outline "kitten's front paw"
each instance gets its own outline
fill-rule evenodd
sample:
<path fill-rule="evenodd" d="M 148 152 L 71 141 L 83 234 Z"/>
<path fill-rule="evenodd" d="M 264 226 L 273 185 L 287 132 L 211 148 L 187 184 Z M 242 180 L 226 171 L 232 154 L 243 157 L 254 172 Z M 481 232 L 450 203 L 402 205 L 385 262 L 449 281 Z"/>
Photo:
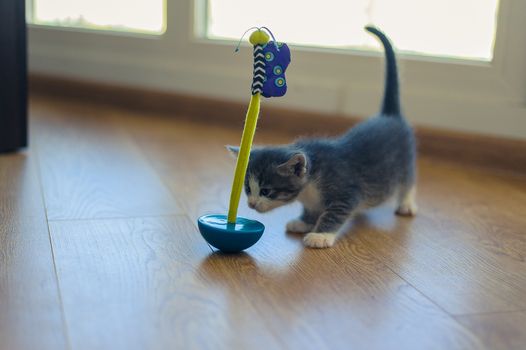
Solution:
<path fill-rule="evenodd" d="M 289 221 L 286 225 L 286 230 L 287 232 L 296 233 L 306 233 L 310 231 L 312 229 L 313 225 L 308 224 L 303 221 L 299 219 Z"/>
<path fill-rule="evenodd" d="M 311 232 L 304 237 L 303 241 L 306 246 L 312 248 L 328 248 L 333 246 L 335 242 L 336 238 L 336 233 L 319 233 Z"/>
<path fill-rule="evenodd" d="M 415 203 L 411 203 L 409 204 L 403 204 L 398 207 L 395 213 L 400 216 L 415 216 L 417 212 L 417 207 Z"/>

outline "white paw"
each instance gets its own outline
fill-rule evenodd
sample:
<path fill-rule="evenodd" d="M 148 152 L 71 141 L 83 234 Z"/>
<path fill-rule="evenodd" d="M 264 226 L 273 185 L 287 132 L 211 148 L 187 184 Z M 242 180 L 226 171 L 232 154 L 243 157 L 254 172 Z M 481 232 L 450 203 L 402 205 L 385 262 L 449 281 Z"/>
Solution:
<path fill-rule="evenodd" d="M 305 236 L 303 240 L 304 244 L 308 247 L 315 248 L 328 248 L 333 246 L 335 242 L 336 237 L 336 233 L 319 233 L 311 232 Z"/>
<path fill-rule="evenodd" d="M 416 204 L 412 203 L 410 204 L 404 204 L 400 205 L 396 211 L 396 214 L 402 216 L 412 216 L 416 215 L 417 211 L 417 207 Z"/>
<path fill-rule="evenodd" d="M 312 229 L 313 225 L 308 224 L 303 221 L 299 219 L 289 221 L 286 225 L 286 230 L 287 232 L 300 233 L 306 233 L 310 231 Z"/>

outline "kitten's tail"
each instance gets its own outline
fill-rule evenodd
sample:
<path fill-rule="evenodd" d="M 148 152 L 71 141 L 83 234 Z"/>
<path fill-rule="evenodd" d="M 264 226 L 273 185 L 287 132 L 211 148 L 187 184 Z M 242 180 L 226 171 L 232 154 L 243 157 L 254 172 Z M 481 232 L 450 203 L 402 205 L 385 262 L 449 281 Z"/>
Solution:
<path fill-rule="evenodd" d="M 366 26 L 365 30 L 377 36 L 382 43 L 384 48 L 386 59 L 385 85 L 384 96 L 381 113 L 387 116 L 401 116 L 399 91 L 399 87 L 397 67 L 395 53 L 388 37 L 380 30 L 373 26 Z"/>

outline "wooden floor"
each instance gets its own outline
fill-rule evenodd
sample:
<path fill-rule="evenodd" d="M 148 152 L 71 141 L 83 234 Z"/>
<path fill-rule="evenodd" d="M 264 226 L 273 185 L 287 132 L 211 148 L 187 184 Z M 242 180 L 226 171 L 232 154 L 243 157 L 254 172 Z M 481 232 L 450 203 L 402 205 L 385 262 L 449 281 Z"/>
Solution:
<path fill-rule="evenodd" d="M 284 224 L 300 212 L 296 205 L 263 215 L 248 210 L 243 200 L 240 213 L 261 220 L 268 228 L 259 243 L 240 255 L 223 255 L 213 251 L 199 235 L 195 223 L 199 214 L 225 212 L 234 163 L 222 145 L 239 142 L 241 123 L 230 129 L 172 118 L 71 102 L 33 98 L 31 106 L 31 148 L 18 154 L 0 155 L 0 349 L 281 349 L 526 349 L 526 175 L 510 174 L 419 157 L 419 215 L 413 219 L 395 217 L 393 205 L 386 205 L 360 216 L 348 228 L 349 233 L 330 250 L 305 250 L 300 236 L 284 234 Z M 260 129 L 255 140 L 260 143 L 285 143 L 297 136 Z"/>

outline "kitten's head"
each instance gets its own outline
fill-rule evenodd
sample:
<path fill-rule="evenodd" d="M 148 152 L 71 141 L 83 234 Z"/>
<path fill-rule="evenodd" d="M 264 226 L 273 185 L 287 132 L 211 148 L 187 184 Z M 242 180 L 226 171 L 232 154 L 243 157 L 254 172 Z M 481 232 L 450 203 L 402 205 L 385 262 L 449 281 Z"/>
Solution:
<path fill-rule="evenodd" d="M 248 198 L 248 206 L 253 209 L 259 212 L 266 212 L 291 202 L 296 198 L 306 183 L 308 174 L 307 169 L 307 159 L 304 153 L 297 150 L 290 149 L 286 147 L 265 147 L 253 149 L 251 152 L 244 186 L 246 194 Z M 227 149 L 237 158 L 239 147 L 227 146 Z"/>

